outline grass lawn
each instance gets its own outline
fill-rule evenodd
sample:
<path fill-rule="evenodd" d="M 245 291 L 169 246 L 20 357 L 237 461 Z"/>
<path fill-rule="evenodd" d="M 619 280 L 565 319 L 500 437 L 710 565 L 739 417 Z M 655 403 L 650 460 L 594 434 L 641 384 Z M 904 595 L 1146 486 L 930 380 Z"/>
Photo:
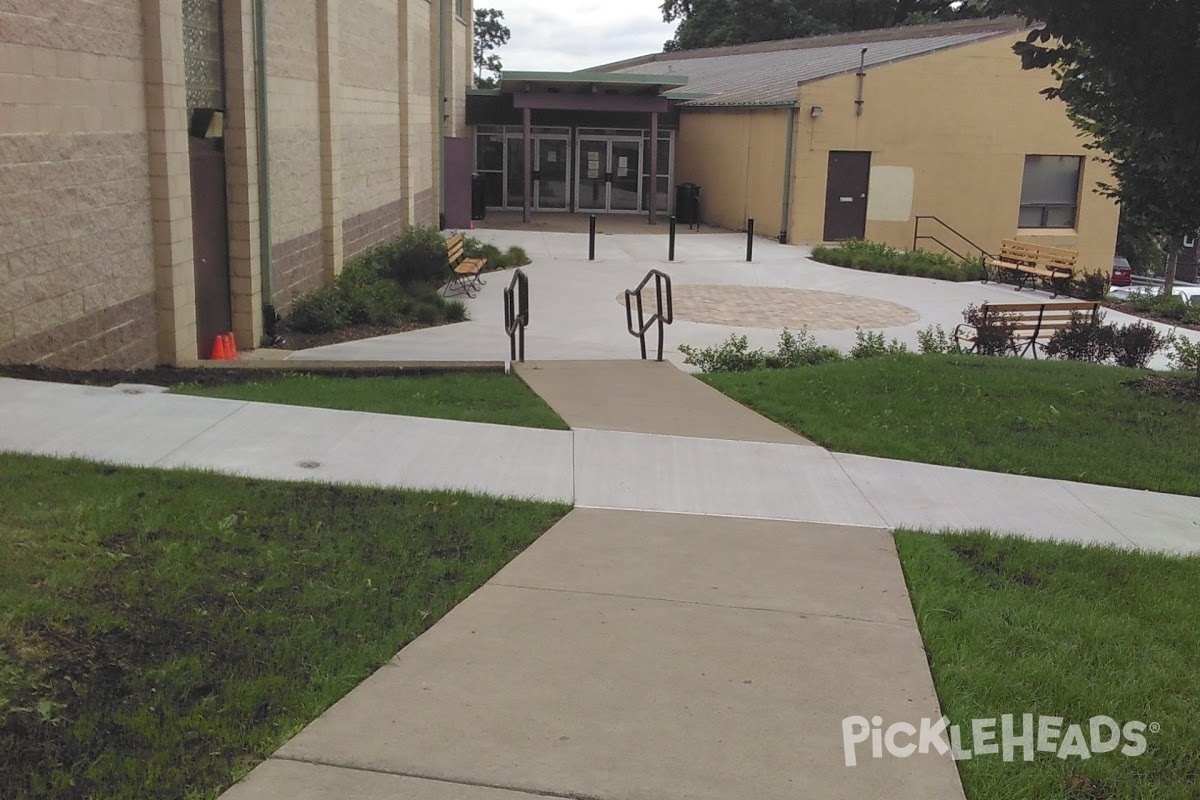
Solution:
<path fill-rule="evenodd" d="M 566 507 L 445 493 L 403 492 L 270 482 L 205 474 L 144 470 L 0 453 L 0 798 L 213 798 L 432 624 L 566 513 Z"/>
<path fill-rule="evenodd" d="M 1158 733 L 1146 732 L 1146 754 L 1133 758 L 1116 751 L 1063 760 L 1052 753 L 1038 752 L 1032 764 L 991 754 L 957 762 L 969 800 L 1008 798 L 1083 800 L 1157 800 L 1195 798 L 1200 781 L 1200 675 L 1200 557 L 1188 559 L 990 536 L 980 533 L 937 535 L 900 531 L 897 544 L 944 713 L 963 728 L 963 747 L 970 748 L 970 720 L 1012 714 L 1019 736 L 1023 714 L 1064 717 L 1062 728 L 1081 723 L 1086 741 L 1089 719 L 1102 714 L 1123 725 L 1134 720 L 1162 726 Z"/>
<path fill-rule="evenodd" d="M 1155 395 L 1123 385 L 1145 374 L 1138 371 L 1073 362 L 966 356 L 926 356 L 906 355 L 855 360 L 786 370 L 707 374 L 701 379 L 768 417 L 833 450 L 921 462 L 1200 496 L 1200 471 L 1197 467 L 1200 409 L 1196 403 Z"/>
<path fill-rule="evenodd" d="M 219 386 L 178 385 L 172 389 L 176 393 L 252 401 L 458 420 L 564 430 L 568 427 L 543 401 L 515 376 L 496 372 L 463 372 L 423 376 L 385 377 L 336 377 L 296 374 L 269 378 L 258 382 Z"/>

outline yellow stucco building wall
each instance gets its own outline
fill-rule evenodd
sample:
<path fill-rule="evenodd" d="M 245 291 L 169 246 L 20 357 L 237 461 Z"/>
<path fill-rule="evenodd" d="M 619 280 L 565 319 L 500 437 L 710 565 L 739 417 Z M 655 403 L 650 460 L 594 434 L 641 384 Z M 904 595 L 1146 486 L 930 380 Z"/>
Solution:
<path fill-rule="evenodd" d="M 915 215 L 935 215 L 992 253 L 1006 237 L 1079 250 L 1082 270 L 1109 270 L 1115 246 L 1119 206 L 1094 190 L 1111 176 L 1106 166 L 1097 162 L 1060 104 L 1039 94 L 1053 80 L 1047 71 L 1023 71 L 1011 45 L 1024 35 L 1011 35 L 868 69 L 863 88 L 863 113 L 857 116 L 858 77 L 850 73 L 799 86 L 794 138 L 789 242 L 820 243 L 824 230 L 829 151 L 868 151 L 872 154 L 866 238 L 904 248 L 911 248 Z M 787 110 L 777 109 L 684 110 L 681 115 L 678 179 L 702 185 L 703 215 L 708 223 L 741 230 L 747 217 L 755 217 L 757 233 L 779 235 L 786 149 Z M 1018 215 L 1026 155 L 1084 156 L 1076 228 L 1049 230 L 1018 229 Z M 967 247 L 943 232 L 940 237 L 958 250 Z M 812 106 L 822 107 L 821 116 L 811 117 Z"/>

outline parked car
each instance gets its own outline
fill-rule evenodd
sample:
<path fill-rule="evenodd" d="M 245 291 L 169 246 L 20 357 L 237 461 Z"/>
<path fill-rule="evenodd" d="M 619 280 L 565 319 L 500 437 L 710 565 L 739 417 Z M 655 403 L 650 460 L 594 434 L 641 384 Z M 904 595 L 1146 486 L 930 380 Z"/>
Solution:
<path fill-rule="evenodd" d="M 1114 256 L 1111 283 L 1113 287 L 1130 286 L 1132 278 L 1132 270 L 1129 262 L 1126 258 L 1119 256 Z"/>

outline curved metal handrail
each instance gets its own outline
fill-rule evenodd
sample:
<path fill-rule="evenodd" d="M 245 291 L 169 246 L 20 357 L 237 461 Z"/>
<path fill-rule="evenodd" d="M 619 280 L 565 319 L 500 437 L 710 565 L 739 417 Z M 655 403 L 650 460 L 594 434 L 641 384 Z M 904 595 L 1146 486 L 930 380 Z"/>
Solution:
<path fill-rule="evenodd" d="M 525 329 L 529 323 L 528 278 L 522 269 L 516 269 L 508 287 L 503 290 L 504 314 L 505 331 L 510 340 L 510 360 L 525 362 Z"/>
<path fill-rule="evenodd" d="M 635 289 L 624 292 L 627 321 L 627 329 L 630 334 L 639 339 L 642 359 L 647 360 L 645 333 L 657 324 L 658 334 L 657 361 L 663 361 L 664 327 L 673 323 L 673 302 L 670 276 L 656 269 L 651 269 Z M 655 313 L 646 319 L 643 298 L 643 290 L 652 279 L 655 283 Z M 633 302 L 636 298 L 637 316 L 637 326 L 634 325 Z"/>

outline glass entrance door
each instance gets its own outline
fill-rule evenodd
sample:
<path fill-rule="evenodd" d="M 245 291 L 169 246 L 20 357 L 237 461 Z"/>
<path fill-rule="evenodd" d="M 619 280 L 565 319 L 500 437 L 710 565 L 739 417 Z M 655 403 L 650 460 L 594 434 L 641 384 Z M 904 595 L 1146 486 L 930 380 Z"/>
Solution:
<path fill-rule="evenodd" d="M 628 141 L 614 140 L 610 142 L 610 159 L 611 179 L 609 210 L 616 211 L 637 211 L 640 207 L 641 154 L 641 140 Z"/>
<path fill-rule="evenodd" d="M 522 137 L 507 136 L 506 141 L 506 160 L 505 199 L 504 206 L 508 208 L 523 208 L 525 203 L 524 178 L 524 149 Z"/>
<path fill-rule="evenodd" d="M 568 206 L 569 166 L 569 140 L 556 138 L 538 138 L 535 142 L 535 168 L 538 177 L 535 190 L 535 207 L 539 210 L 566 210 Z"/>
<path fill-rule="evenodd" d="M 579 145 L 577 206 L 578 210 L 595 210 L 606 211 L 608 207 L 607 187 L 609 164 L 608 158 L 609 142 L 605 140 L 580 138 Z"/>

